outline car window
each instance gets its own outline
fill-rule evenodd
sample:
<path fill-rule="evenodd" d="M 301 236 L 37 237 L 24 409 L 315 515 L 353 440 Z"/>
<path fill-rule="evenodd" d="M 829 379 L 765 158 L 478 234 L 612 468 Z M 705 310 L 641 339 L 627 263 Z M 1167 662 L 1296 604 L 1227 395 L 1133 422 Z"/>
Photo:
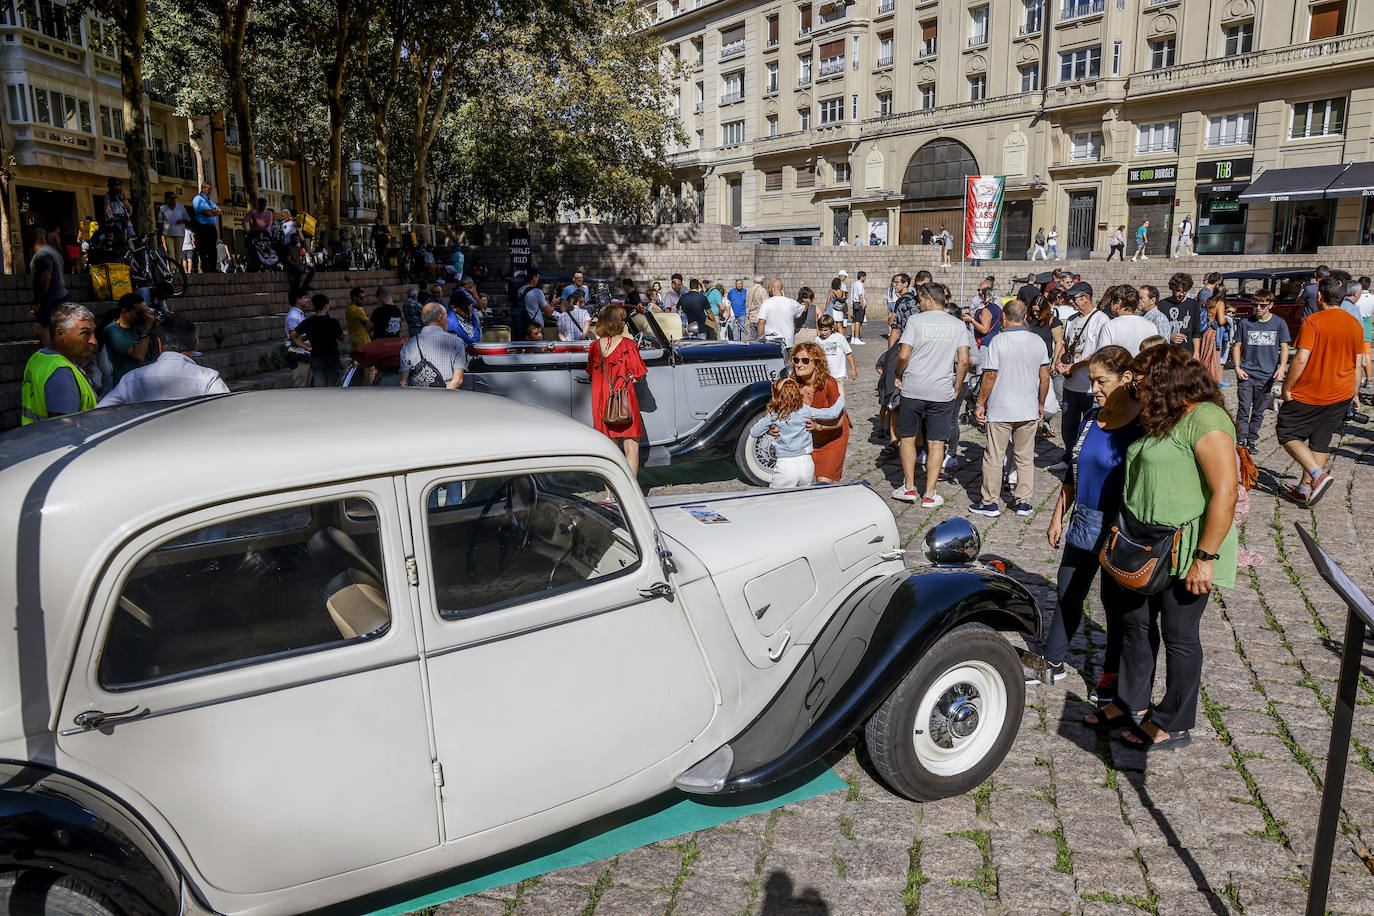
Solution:
<path fill-rule="evenodd" d="M 649 315 L 638 311 L 628 310 L 628 333 L 632 336 L 644 335 L 656 348 L 658 345 L 658 335 Z"/>
<path fill-rule="evenodd" d="M 113 690 L 263 661 L 280 655 L 375 637 L 385 632 L 390 623 L 375 505 L 366 499 L 352 498 L 279 511 L 255 514 L 203 528 L 163 543 L 142 557 L 124 582 L 100 655 L 98 674 L 102 687 Z"/>
<path fill-rule="evenodd" d="M 639 565 L 641 553 L 618 500 L 604 477 L 589 472 L 559 472 L 445 481 L 428 490 L 425 501 L 435 601 L 441 615 L 448 619 L 468 618 L 531 598 L 578 587 L 616 576 Z"/>

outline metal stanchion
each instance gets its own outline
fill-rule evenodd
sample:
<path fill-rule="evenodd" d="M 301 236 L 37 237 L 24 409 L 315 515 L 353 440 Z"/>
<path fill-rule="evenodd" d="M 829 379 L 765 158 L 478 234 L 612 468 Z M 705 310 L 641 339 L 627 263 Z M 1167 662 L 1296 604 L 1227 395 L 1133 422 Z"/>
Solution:
<path fill-rule="evenodd" d="M 1356 692 L 1367 628 L 1374 628 L 1374 603 L 1300 525 L 1294 525 L 1321 576 L 1347 605 L 1348 613 L 1332 730 L 1313 855 L 1306 912 L 1307 916 L 1323 916 L 1326 910 L 1329 882 L 1350 744 Z"/>

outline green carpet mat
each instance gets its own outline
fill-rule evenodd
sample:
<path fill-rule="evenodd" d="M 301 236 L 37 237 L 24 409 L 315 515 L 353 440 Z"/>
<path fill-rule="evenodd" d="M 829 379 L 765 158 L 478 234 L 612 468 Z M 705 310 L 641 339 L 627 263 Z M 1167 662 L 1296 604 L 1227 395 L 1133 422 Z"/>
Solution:
<path fill-rule="evenodd" d="M 369 914 L 373 916 L 396 916 L 565 868 L 601 860 L 658 841 L 722 825 L 736 819 L 845 788 L 847 783 L 819 762 L 791 778 L 762 791 L 720 797 L 694 796 L 673 790 L 637 806 L 607 816 L 530 845 L 455 870 L 422 882 L 417 882 L 324 911 L 333 914 Z"/>

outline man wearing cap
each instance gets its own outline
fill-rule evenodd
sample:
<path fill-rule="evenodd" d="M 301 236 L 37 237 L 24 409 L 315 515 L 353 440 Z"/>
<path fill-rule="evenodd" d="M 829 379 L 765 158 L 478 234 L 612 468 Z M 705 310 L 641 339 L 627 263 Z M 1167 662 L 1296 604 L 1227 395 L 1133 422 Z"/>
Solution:
<path fill-rule="evenodd" d="M 1080 281 L 1069 288 L 1064 295 L 1074 307 L 1076 314 L 1065 324 L 1063 349 L 1054 370 L 1065 377 L 1062 413 L 1062 439 L 1066 452 L 1066 460 L 1056 465 L 1055 469 L 1067 468 L 1067 458 L 1076 444 L 1082 419 L 1094 403 L 1087 364 L 1099 347 L 1101 335 L 1110 321 L 1107 314 L 1095 308 L 1091 285 Z"/>

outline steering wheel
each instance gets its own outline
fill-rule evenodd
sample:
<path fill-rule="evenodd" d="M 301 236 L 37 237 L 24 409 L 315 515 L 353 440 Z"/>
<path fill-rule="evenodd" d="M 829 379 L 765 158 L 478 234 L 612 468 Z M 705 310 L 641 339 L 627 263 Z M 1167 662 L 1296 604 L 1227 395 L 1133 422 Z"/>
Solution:
<path fill-rule="evenodd" d="M 467 555 L 466 569 L 468 580 L 476 584 L 486 584 L 497 580 L 506 574 L 529 542 L 531 531 L 531 521 L 538 497 L 533 477 L 527 475 L 508 479 L 488 497 L 473 528 Z M 508 508 L 502 518 L 491 518 L 494 508 L 503 500 Z M 495 563 L 485 562 L 492 548 L 496 551 Z M 485 568 L 491 571 L 484 576 L 478 573 Z"/>

